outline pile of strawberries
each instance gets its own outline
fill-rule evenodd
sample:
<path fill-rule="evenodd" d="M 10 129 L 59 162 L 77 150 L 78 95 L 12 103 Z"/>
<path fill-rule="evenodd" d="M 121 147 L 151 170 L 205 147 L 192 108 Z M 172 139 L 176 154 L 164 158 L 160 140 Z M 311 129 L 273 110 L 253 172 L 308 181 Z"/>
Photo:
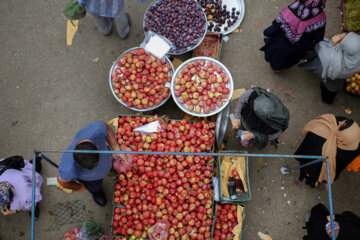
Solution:
<path fill-rule="evenodd" d="M 237 215 L 237 205 L 227 204 L 217 204 L 216 215 L 216 220 L 214 228 L 214 234 L 213 239 L 216 240 L 233 240 L 234 236 L 232 232 L 233 228 L 238 224 Z"/>
<path fill-rule="evenodd" d="M 211 185 L 213 156 L 172 155 L 151 155 L 133 154 L 133 163 L 124 173 L 120 173 L 115 184 L 114 201 L 115 206 L 112 227 L 112 236 L 130 236 L 146 238 L 148 229 L 156 223 L 163 220 L 168 221 L 170 225 L 168 232 L 170 240 L 180 239 L 209 239 L 211 236 L 213 192 Z M 166 122 L 157 116 L 149 117 L 134 116 L 120 117 L 116 136 L 119 144 L 131 147 L 133 151 L 190 152 L 202 152 L 211 151 L 214 140 L 214 124 L 205 122 L 189 122 L 185 120 L 177 121 L 173 120 Z M 163 130 L 147 135 L 142 135 L 133 129 L 158 119 Z"/>

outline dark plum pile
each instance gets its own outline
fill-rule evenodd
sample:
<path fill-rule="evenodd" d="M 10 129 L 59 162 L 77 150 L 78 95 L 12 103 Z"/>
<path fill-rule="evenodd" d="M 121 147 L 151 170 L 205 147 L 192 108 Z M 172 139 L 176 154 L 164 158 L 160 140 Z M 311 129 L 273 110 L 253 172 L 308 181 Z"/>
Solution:
<path fill-rule="evenodd" d="M 194 47 L 198 43 L 205 33 L 205 29 L 206 19 L 200 6 L 193 0 L 158 0 L 150 7 L 145 16 L 145 26 L 144 28 L 145 32 L 152 31 L 165 37 L 171 41 L 175 47 L 171 52 L 176 53 L 183 53 L 190 47 Z"/>
<path fill-rule="evenodd" d="M 226 31 L 236 23 L 239 17 L 240 13 L 241 12 L 235 9 L 237 8 L 227 9 L 227 5 L 223 4 L 221 0 L 198 0 L 199 3 L 204 10 L 206 14 L 208 21 L 208 31 L 215 32 L 221 32 L 221 28 L 223 27 L 223 30 Z"/>

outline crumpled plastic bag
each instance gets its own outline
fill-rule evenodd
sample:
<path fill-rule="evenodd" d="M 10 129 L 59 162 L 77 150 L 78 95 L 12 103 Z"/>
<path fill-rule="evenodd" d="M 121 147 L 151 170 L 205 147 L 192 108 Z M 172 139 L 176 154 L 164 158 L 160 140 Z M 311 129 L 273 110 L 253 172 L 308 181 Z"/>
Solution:
<path fill-rule="evenodd" d="M 100 240 L 113 240 L 114 238 L 106 234 L 102 235 L 99 239 Z"/>
<path fill-rule="evenodd" d="M 170 226 L 170 224 L 168 221 L 164 220 L 160 221 L 162 222 L 158 222 L 148 229 L 148 236 L 149 240 L 167 240 L 168 236 L 168 230 Z"/>
<path fill-rule="evenodd" d="M 80 239 L 77 235 L 79 234 L 80 230 L 79 228 L 73 228 L 71 229 L 65 233 L 64 238 L 63 236 L 63 240 L 80 240 Z"/>
<path fill-rule="evenodd" d="M 86 16 L 86 9 L 82 6 L 81 6 L 77 0 L 71 0 L 65 7 L 63 10 L 63 13 L 67 19 L 72 20 L 77 20 L 82 18 Z"/>
<path fill-rule="evenodd" d="M 126 154 L 127 160 L 123 159 L 117 154 L 113 154 L 114 161 L 113 162 L 113 167 L 116 171 L 119 174 L 124 172 L 131 166 L 133 159 L 133 155 L 131 154 Z M 123 146 L 120 146 L 121 151 L 131 151 L 131 149 L 127 147 Z"/>
<path fill-rule="evenodd" d="M 97 240 L 102 236 L 103 232 L 103 230 L 100 225 L 93 221 L 85 221 L 82 226 L 78 235 L 79 239 L 82 240 Z"/>
<path fill-rule="evenodd" d="M 225 197 L 230 198 L 230 195 L 228 189 L 229 172 L 232 163 L 230 162 L 230 158 L 228 157 L 224 157 L 221 164 L 221 175 L 222 193 Z"/>
<path fill-rule="evenodd" d="M 258 237 L 259 235 L 260 239 L 265 240 L 272 240 L 272 238 L 267 234 L 261 233 L 263 232 L 258 232 Z"/>
<path fill-rule="evenodd" d="M 145 51 L 150 53 L 159 59 L 164 60 L 166 55 L 170 50 L 175 48 L 171 41 L 167 39 L 167 38 L 156 33 L 151 31 L 148 31 L 144 40 L 140 45 L 140 47 L 144 49 Z"/>
<path fill-rule="evenodd" d="M 154 133 L 158 132 L 158 129 L 160 129 L 160 131 L 164 131 L 161 128 L 161 126 L 159 120 L 157 120 L 152 122 L 151 122 L 147 124 L 134 129 L 134 131 L 137 131 L 141 133 L 141 135 L 149 134 L 150 133 Z"/>
<path fill-rule="evenodd" d="M 238 224 L 233 228 L 232 233 L 235 235 L 233 239 L 240 239 L 240 236 L 242 228 L 243 220 L 244 222 L 243 215 L 243 210 L 244 210 L 242 206 L 241 205 L 237 205 L 237 220 Z"/>

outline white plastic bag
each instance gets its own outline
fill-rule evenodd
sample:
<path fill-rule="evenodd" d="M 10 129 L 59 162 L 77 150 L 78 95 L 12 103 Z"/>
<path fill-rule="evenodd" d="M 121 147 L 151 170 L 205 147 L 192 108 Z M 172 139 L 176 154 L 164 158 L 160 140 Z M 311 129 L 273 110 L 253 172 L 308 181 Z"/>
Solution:
<path fill-rule="evenodd" d="M 148 236 L 149 240 L 167 240 L 168 236 L 168 230 L 170 226 L 170 224 L 168 221 L 164 220 L 162 220 L 162 221 L 155 224 L 151 227 L 148 230 Z"/>
<path fill-rule="evenodd" d="M 144 40 L 140 45 L 141 48 L 150 53 L 156 57 L 162 60 L 163 60 L 165 56 L 174 46 L 171 42 L 170 40 L 169 40 L 165 37 L 151 31 L 148 31 Z"/>
<path fill-rule="evenodd" d="M 156 133 L 160 128 L 160 131 L 164 131 L 161 128 L 161 126 L 159 120 L 158 120 L 151 122 L 147 124 L 134 129 L 134 131 L 137 131 L 141 133 L 141 135 L 152 133 Z"/>
<path fill-rule="evenodd" d="M 119 174 L 126 171 L 126 170 L 131 166 L 133 158 L 132 154 L 126 154 L 127 160 L 120 158 L 119 154 L 113 154 L 114 161 L 113 162 L 113 167 L 116 171 Z M 120 145 L 121 151 L 131 151 L 131 149 L 127 147 L 121 146 Z"/>

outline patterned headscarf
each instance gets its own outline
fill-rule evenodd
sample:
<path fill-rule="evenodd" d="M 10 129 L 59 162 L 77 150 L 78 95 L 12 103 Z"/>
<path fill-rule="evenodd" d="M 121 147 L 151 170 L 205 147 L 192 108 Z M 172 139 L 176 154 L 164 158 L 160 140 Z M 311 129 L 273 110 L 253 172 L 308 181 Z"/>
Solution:
<path fill-rule="evenodd" d="M 289 40 L 293 44 L 299 41 L 304 32 L 309 32 L 314 31 L 326 25 L 326 15 L 324 11 L 325 5 L 326 0 L 295 0 L 292 4 L 282 10 L 277 17 L 274 22 L 280 25 L 281 29 L 284 31 L 286 36 Z"/>
<path fill-rule="evenodd" d="M 4 210 L 8 209 L 9 206 L 11 202 L 15 192 L 13 186 L 9 183 L 5 182 L 1 182 L 0 185 L 0 210 Z"/>

